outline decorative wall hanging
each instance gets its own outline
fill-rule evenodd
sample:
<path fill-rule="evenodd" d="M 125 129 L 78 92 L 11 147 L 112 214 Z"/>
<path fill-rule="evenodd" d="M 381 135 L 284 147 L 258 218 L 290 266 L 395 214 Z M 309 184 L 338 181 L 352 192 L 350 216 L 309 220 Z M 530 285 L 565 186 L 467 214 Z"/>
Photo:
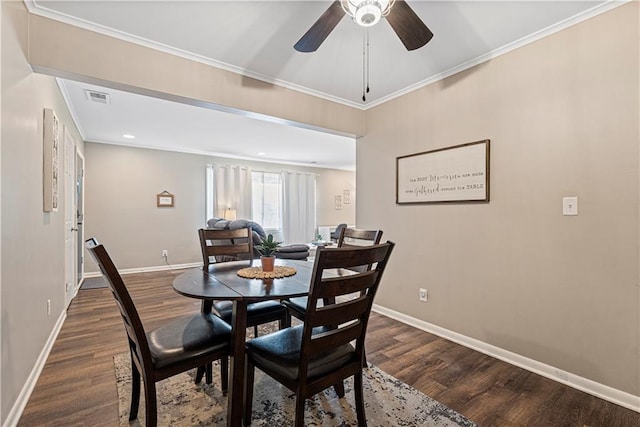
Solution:
<path fill-rule="evenodd" d="M 58 171 L 59 149 L 59 120 L 52 109 L 45 108 L 43 122 L 43 210 L 47 212 L 54 212 L 58 211 Z"/>
<path fill-rule="evenodd" d="M 157 207 L 173 207 L 174 205 L 174 195 L 165 190 L 157 195 Z"/>
<path fill-rule="evenodd" d="M 342 208 L 342 196 L 340 195 L 336 195 L 335 198 L 335 209 L 337 210 L 341 210 Z"/>
<path fill-rule="evenodd" d="M 346 204 L 350 204 L 350 199 L 351 199 L 350 195 L 350 190 L 344 190 L 343 193 L 343 203 Z"/>
<path fill-rule="evenodd" d="M 471 143 L 403 156 L 396 158 L 396 204 L 431 203 L 462 202 L 489 202 L 490 140 L 483 140 Z"/>

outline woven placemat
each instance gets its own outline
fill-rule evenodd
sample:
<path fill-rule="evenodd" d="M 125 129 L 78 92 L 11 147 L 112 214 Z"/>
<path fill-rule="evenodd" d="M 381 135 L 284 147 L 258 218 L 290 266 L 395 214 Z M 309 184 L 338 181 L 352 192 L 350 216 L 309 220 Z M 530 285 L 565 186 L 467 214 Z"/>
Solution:
<path fill-rule="evenodd" d="M 256 279 L 260 279 L 281 278 L 291 276 L 296 274 L 297 272 L 295 268 L 288 266 L 274 266 L 274 271 L 270 272 L 264 272 L 261 267 L 249 267 L 241 269 L 237 271 L 237 275 L 244 278 Z"/>

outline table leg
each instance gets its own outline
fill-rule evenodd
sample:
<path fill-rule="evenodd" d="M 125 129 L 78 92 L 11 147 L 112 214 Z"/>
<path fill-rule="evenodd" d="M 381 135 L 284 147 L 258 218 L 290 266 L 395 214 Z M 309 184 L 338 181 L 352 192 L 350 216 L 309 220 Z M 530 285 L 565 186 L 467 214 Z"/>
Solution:
<path fill-rule="evenodd" d="M 227 427 L 238 427 L 242 426 L 244 395 L 245 369 L 245 347 L 247 316 L 247 302 L 242 300 L 233 301 L 231 354 L 230 373 L 231 371 L 228 396 Z"/>

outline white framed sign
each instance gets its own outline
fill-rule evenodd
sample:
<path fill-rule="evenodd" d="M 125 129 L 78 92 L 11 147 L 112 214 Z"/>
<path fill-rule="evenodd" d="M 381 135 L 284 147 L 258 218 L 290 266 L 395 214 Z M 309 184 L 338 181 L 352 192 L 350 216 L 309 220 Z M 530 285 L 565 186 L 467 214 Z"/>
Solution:
<path fill-rule="evenodd" d="M 490 140 L 483 140 L 475 142 L 419 153 L 403 156 L 396 158 L 396 204 L 433 203 L 462 202 L 489 202 Z"/>

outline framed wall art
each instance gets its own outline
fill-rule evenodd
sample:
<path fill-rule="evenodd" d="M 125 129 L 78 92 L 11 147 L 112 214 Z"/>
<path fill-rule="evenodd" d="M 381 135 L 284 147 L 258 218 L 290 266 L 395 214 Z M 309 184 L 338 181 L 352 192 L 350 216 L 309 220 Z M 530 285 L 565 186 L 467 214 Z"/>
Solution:
<path fill-rule="evenodd" d="M 162 192 L 157 194 L 157 207 L 174 207 L 174 195 L 165 190 L 165 191 Z"/>
<path fill-rule="evenodd" d="M 475 142 L 408 155 L 396 158 L 396 204 L 465 202 L 489 202 L 490 143 L 489 139 Z"/>
<path fill-rule="evenodd" d="M 43 210 L 46 212 L 57 212 L 59 199 L 58 165 L 59 159 L 59 121 L 53 109 L 45 108 L 43 119 Z"/>

